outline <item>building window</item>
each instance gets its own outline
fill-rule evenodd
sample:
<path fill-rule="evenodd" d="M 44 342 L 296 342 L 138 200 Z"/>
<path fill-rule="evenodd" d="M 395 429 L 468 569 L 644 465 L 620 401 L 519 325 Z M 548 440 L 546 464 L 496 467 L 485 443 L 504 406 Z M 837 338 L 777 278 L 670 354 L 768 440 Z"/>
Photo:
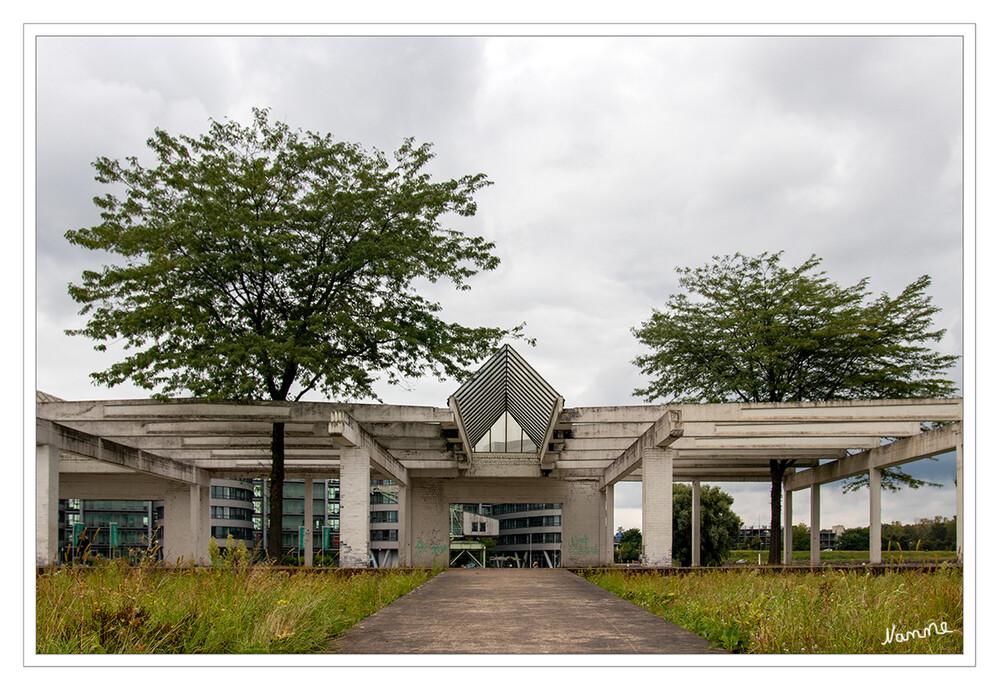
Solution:
<path fill-rule="evenodd" d="M 480 453 L 537 453 L 538 448 L 514 419 L 508 412 L 504 412 L 491 428 L 476 444 L 474 450 Z"/>

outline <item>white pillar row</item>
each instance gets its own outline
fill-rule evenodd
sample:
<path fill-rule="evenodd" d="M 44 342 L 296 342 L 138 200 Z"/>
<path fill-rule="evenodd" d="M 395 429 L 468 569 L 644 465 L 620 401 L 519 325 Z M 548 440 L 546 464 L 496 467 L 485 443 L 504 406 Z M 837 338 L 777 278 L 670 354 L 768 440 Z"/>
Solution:
<path fill-rule="evenodd" d="M 643 547 L 642 564 L 647 567 L 672 567 L 672 494 L 673 462 L 676 451 L 671 449 L 649 448 L 643 453 L 642 482 L 642 525 Z"/>
<path fill-rule="evenodd" d="M 869 559 L 871 563 L 882 563 L 881 537 L 881 504 L 882 488 L 881 483 L 882 471 L 877 468 L 871 468 L 869 475 Z"/>
<path fill-rule="evenodd" d="M 600 561 L 602 565 L 611 566 L 614 564 L 615 537 L 614 512 L 614 484 L 608 484 L 601 492 L 602 503 L 601 516 L 602 521 L 601 526 L 603 533 L 601 541 L 601 548 Z"/>
<path fill-rule="evenodd" d="M 793 565 L 793 492 L 785 488 L 784 493 L 784 519 L 783 542 L 783 559 L 785 565 Z"/>
<path fill-rule="evenodd" d="M 397 526 L 398 546 L 397 555 L 397 563 L 399 567 L 408 567 L 411 565 L 410 558 L 411 551 L 410 536 L 411 529 L 409 491 L 409 487 L 398 484 L 398 496 L 397 513 L 398 517 Z"/>
<path fill-rule="evenodd" d="M 59 454 L 58 447 L 48 444 L 36 445 L 36 501 L 35 505 L 36 519 L 36 565 L 40 567 L 47 566 L 58 561 L 58 511 L 59 489 Z"/>
<path fill-rule="evenodd" d="M 958 561 L 963 562 L 964 549 L 963 514 L 964 495 L 963 490 L 963 436 L 961 436 L 956 447 L 956 489 L 957 495 L 955 528 L 956 526 L 957 553 Z"/>
<path fill-rule="evenodd" d="M 363 448 L 341 449 L 340 460 L 340 490 L 341 494 L 340 523 L 340 553 L 339 562 L 341 567 L 365 568 L 369 566 L 370 534 L 370 460 L 367 450 Z"/>
<path fill-rule="evenodd" d="M 810 562 L 812 566 L 816 566 L 820 565 L 820 496 L 821 484 L 816 483 L 811 486 L 811 492 L 810 521 L 811 525 L 810 532 Z"/>
<path fill-rule="evenodd" d="M 699 567 L 701 564 L 701 510 L 700 493 L 701 495 L 700 481 L 694 480 L 692 483 L 692 518 L 691 567 Z"/>
<path fill-rule="evenodd" d="M 299 545 L 302 554 L 304 559 L 304 566 L 310 567 L 314 564 L 313 555 L 313 525 L 314 521 L 313 512 L 313 477 L 307 476 L 304 481 L 304 492 L 303 543 Z"/>

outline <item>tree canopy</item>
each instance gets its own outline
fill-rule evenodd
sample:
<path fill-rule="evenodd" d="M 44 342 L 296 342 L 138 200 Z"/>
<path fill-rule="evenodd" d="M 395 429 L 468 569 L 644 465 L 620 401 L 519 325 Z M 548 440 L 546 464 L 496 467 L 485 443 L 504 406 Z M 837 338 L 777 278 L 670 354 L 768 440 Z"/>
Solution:
<path fill-rule="evenodd" d="M 939 341 L 946 331 L 933 328 L 933 317 L 939 310 L 926 293 L 931 277 L 922 275 L 894 297 L 884 293 L 871 301 L 866 279 L 845 288 L 828 279 L 814 255 L 798 267 L 784 267 L 780 253 L 750 257 L 739 254 L 714 259 L 714 263 L 702 267 L 678 269 L 680 286 L 690 293 L 670 296 L 663 310 L 654 309 L 652 317 L 632 332 L 650 351 L 634 361 L 650 379 L 650 384 L 634 393 L 650 401 L 661 399 L 678 402 L 781 402 L 871 398 L 947 397 L 957 389 L 945 375 L 958 359 L 955 355 L 943 355 L 923 343 Z"/>
<path fill-rule="evenodd" d="M 430 145 L 405 140 L 391 162 L 380 152 L 269 121 L 267 110 L 255 109 L 252 125 L 212 121 L 207 135 L 174 137 L 159 129 L 147 143 L 157 163 L 145 168 L 135 156 L 123 162 L 102 157 L 96 160 L 97 180 L 125 193 L 94 198 L 103 219 L 99 225 L 67 232 L 70 243 L 123 257 L 122 263 L 84 272 L 80 283 L 68 289 L 89 319 L 85 327 L 68 332 L 96 339 L 99 351 L 115 340 L 133 352 L 92 378 L 111 386 L 128 380 L 145 389 L 223 399 L 297 399 L 313 389 L 336 396 L 373 397 L 372 384 L 380 373 L 392 382 L 421 375 L 458 376 L 512 331 L 448 323 L 439 317 L 441 307 L 418 294 L 417 279 L 448 280 L 465 290 L 469 276 L 498 266 L 492 243 L 442 226 L 442 215 L 473 216 L 475 192 L 490 184 L 482 173 L 435 183 L 424 169 L 433 156 Z"/>
<path fill-rule="evenodd" d="M 872 299 L 865 279 L 844 288 L 829 279 L 814 255 L 796 268 L 782 265 L 780 252 L 752 257 L 740 254 L 714 258 L 713 263 L 697 268 L 678 268 L 680 286 L 685 292 L 670 296 L 662 310 L 654 309 L 651 318 L 632 331 L 648 351 L 634 361 L 649 378 L 649 385 L 634 392 L 648 401 L 664 399 L 670 402 L 784 402 L 853 399 L 933 398 L 954 395 L 957 386 L 945 376 L 959 357 L 941 354 L 926 344 L 939 342 L 946 331 L 933 328 L 933 317 L 939 310 L 926 292 L 931 277 L 922 275 L 893 297 L 885 293 Z M 791 460 L 772 460 L 771 562 L 777 562 L 780 507 L 779 484 Z M 923 483 L 894 468 L 883 474 L 883 486 L 891 490 L 901 483 L 916 487 Z"/>
<path fill-rule="evenodd" d="M 382 375 L 391 383 L 422 375 L 457 376 L 521 328 L 469 327 L 441 319 L 441 305 L 420 295 L 420 282 L 446 280 L 465 290 L 471 276 L 499 265 L 492 243 L 442 225 L 445 215 L 470 216 L 476 212 L 474 194 L 490 183 L 482 173 L 435 182 L 426 168 L 433 156 L 431 146 L 406 139 L 390 161 L 383 153 L 269 120 L 267 109 L 254 109 L 252 124 L 212 121 L 206 135 L 174 136 L 158 129 L 147 142 L 155 163 L 146 167 L 137 157 L 95 160 L 96 179 L 113 190 L 93 200 L 101 212 L 101 224 L 65 233 L 71 244 L 121 257 L 119 263 L 83 273 L 81 282 L 68 287 L 88 321 L 84 327 L 66 332 L 94 339 L 98 350 L 120 342 L 127 354 L 92 379 L 109 387 L 128 380 L 161 396 L 185 391 L 207 399 L 295 401 L 314 389 L 331 397 L 374 398 L 373 384 Z M 270 543 L 280 545 L 284 424 L 273 424 Z"/>

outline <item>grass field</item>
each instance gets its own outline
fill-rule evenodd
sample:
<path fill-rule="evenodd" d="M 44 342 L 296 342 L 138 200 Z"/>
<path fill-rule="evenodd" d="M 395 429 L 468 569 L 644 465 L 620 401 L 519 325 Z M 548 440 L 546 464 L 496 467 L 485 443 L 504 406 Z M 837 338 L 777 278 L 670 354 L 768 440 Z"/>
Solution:
<path fill-rule="evenodd" d="M 904 563 L 935 564 L 950 561 L 956 561 L 957 555 L 954 551 L 892 551 L 884 550 L 882 554 L 882 563 Z M 861 563 L 869 561 L 869 551 L 821 551 L 820 560 L 824 563 Z M 760 562 L 767 564 L 768 552 L 760 550 L 732 550 L 726 560 L 726 565 L 735 565 L 742 559 L 748 564 L 754 565 Z M 810 563 L 810 550 L 792 551 L 793 563 L 806 565 Z"/>
<path fill-rule="evenodd" d="M 754 568 L 696 572 L 683 575 L 665 575 L 608 570 L 579 573 L 594 583 L 733 652 L 767 654 L 960 654 L 963 644 L 962 569 L 948 566 L 932 572 L 890 572 L 878 575 L 828 569 L 823 572 L 787 573 Z"/>
<path fill-rule="evenodd" d="M 118 561 L 95 567 L 53 569 L 37 576 L 37 653 L 42 654 L 105 653 L 120 654 L 143 653 L 149 654 L 312 653 L 324 651 L 333 637 L 430 578 L 430 570 L 399 571 L 383 570 L 352 574 L 279 571 L 265 567 L 235 566 L 180 570 L 132 567 Z"/>

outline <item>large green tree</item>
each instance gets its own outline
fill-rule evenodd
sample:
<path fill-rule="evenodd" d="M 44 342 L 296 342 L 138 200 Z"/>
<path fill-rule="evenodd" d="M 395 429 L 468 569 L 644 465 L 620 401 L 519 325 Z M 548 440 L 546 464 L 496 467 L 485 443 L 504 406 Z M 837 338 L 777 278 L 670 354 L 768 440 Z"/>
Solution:
<path fill-rule="evenodd" d="M 650 401 L 662 399 L 674 402 L 782 402 L 869 398 L 945 397 L 954 393 L 957 387 L 945 376 L 958 357 L 941 354 L 925 344 L 939 341 L 945 330 L 933 328 L 933 315 L 940 310 L 926 293 L 930 276 L 919 277 L 894 297 L 884 294 L 872 299 L 865 280 L 844 288 L 828 278 L 814 255 L 799 266 L 783 266 L 780 254 L 719 256 L 703 267 L 678 269 L 680 286 L 687 292 L 671 296 L 662 310 L 654 309 L 651 318 L 632 331 L 650 351 L 634 360 L 651 383 L 635 393 Z M 779 563 L 781 481 L 792 460 L 771 460 L 771 533 L 769 562 Z M 918 486 L 920 482 L 895 469 L 882 476 L 886 489 L 901 483 Z"/>
<path fill-rule="evenodd" d="M 161 396 L 186 391 L 198 397 L 244 401 L 297 400 L 314 390 L 332 397 L 374 397 L 373 385 L 380 376 L 392 383 L 421 375 L 458 376 L 519 328 L 468 327 L 441 319 L 441 306 L 419 294 L 419 284 L 446 280 L 463 290 L 471 276 L 499 265 L 491 243 L 442 225 L 443 216 L 475 214 L 474 194 L 490 183 L 482 173 L 435 182 L 425 168 L 432 158 L 431 146 L 406 139 L 391 160 L 380 152 L 269 120 L 268 110 L 254 109 L 251 124 L 212 120 L 206 135 L 176 137 L 158 129 L 147 143 L 154 161 L 146 166 L 137 157 L 95 160 L 96 179 L 111 189 L 94 200 L 101 212 L 101 224 L 65 233 L 70 243 L 121 258 L 118 263 L 87 271 L 68 290 L 88 319 L 84 327 L 67 332 L 95 339 L 97 351 L 120 342 L 127 352 L 120 361 L 91 376 L 97 383 L 112 386 L 128 380 Z M 284 424 L 273 423 L 269 555 L 280 554 L 284 468 Z"/>
<path fill-rule="evenodd" d="M 707 566 L 721 565 L 736 542 L 742 524 L 741 520 L 731 509 L 733 497 L 716 486 L 700 486 L 700 513 L 701 521 L 700 538 L 701 564 Z M 673 488 L 673 563 L 685 567 L 690 566 L 692 562 L 692 486 L 682 483 L 674 483 Z"/>

